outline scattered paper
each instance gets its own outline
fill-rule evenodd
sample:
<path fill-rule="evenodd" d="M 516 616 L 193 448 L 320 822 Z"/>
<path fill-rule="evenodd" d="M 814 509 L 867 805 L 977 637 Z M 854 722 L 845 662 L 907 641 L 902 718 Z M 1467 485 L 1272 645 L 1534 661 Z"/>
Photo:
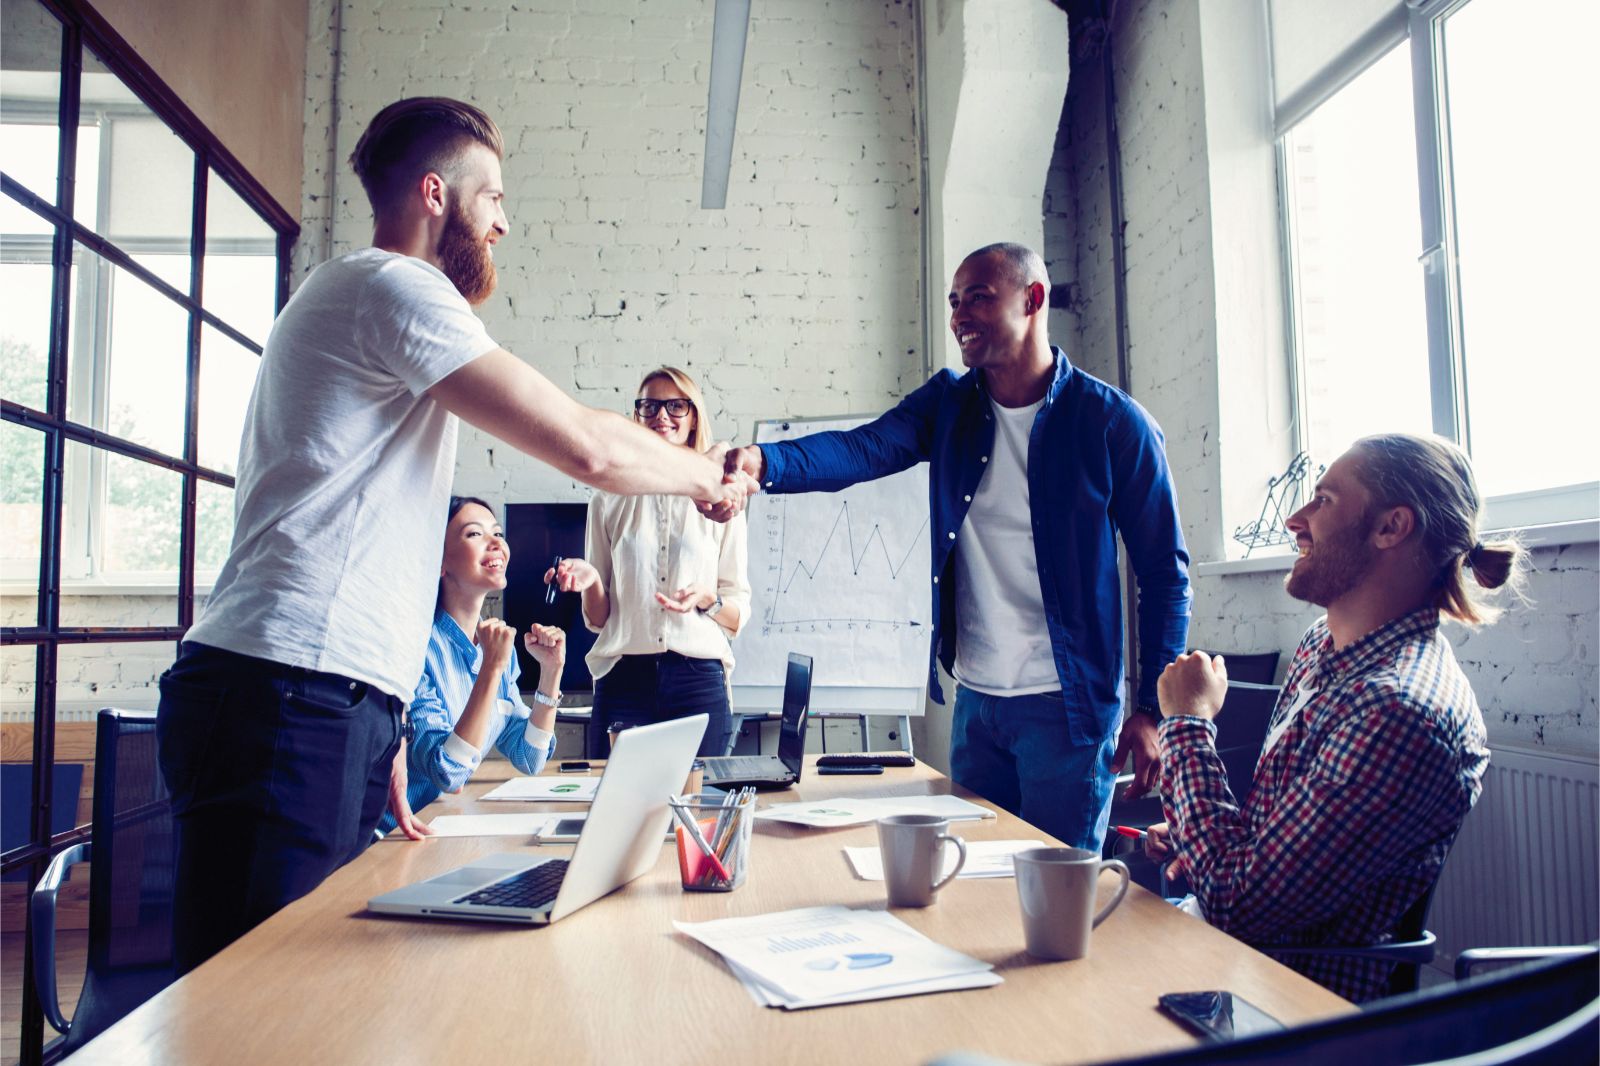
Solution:
<path fill-rule="evenodd" d="M 991 965 L 934 942 L 889 913 L 834 905 L 698 923 L 674 922 L 676 928 L 718 952 L 758 1004 L 796 1009 L 998 984 Z"/>
<path fill-rule="evenodd" d="M 1013 858 L 1016 853 L 1033 848 L 1045 848 L 1044 842 L 1036 840 L 986 840 L 982 841 L 964 841 L 967 851 L 967 860 L 957 879 L 1006 878 L 1014 876 Z M 875 846 L 843 848 L 844 852 L 859 880 L 883 881 L 885 877 L 880 849 Z M 948 875 L 958 859 L 954 847 L 945 846 L 941 877 Z"/>
<path fill-rule="evenodd" d="M 482 836 L 542 836 L 560 816 L 547 813 L 517 814 L 462 815 L 440 815 L 428 823 L 434 837 Z"/>
<path fill-rule="evenodd" d="M 759 820 L 770 820 L 816 828 L 831 828 L 865 824 L 890 815 L 907 814 L 932 814 L 954 821 L 976 820 L 996 816 L 989 809 L 948 794 L 901 797 L 855 798 L 837 798 L 820 801 L 777 804 L 758 811 L 755 817 Z"/>
<path fill-rule="evenodd" d="M 524 776 L 511 778 L 480 798 L 490 801 L 543 802 L 592 802 L 602 778 L 596 777 L 549 777 Z"/>

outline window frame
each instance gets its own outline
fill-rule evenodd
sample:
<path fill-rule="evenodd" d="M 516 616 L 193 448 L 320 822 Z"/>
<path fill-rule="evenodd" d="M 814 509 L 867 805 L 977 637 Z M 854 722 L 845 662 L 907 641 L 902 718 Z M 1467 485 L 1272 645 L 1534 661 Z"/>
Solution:
<path fill-rule="evenodd" d="M 1378 61 L 1403 44 L 1409 49 L 1421 238 L 1417 261 L 1422 271 L 1428 349 L 1429 397 L 1433 432 L 1471 450 L 1471 426 L 1451 158 L 1443 40 L 1446 20 L 1473 0 L 1405 0 L 1403 22 L 1387 18 L 1314 78 L 1310 89 L 1279 109 L 1274 128 L 1279 197 L 1280 242 L 1285 285 L 1285 325 L 1294 420 L 1295 451 L 1307 450 L 1310 403 L 1304 358 L 1301 279 L 1295 252 L 1295 205 L 1288 146 L 1289 133 Z M 1483 525 L 1487 529 L 1527 529 L 1581 527 L 1595 523 L 1597 482 L 1502 494 L 1484 501 Z"/>
<path fill-rule="evenodd" d="M 81 0 L 33 0 L 59 27 L 59 95 L 55 103 L 57 166 L 54 189 L 31 190 L 8 174 L 0 174 L 0 194 L 46 223 L 51 281 L 44 400 L 40 409 L 0 397 L 0 416 L 7 423 L 38 431 L 42 437 L 39 580 L 5 589 L 37 597 L 33 625 L 0 626 L 6 645 L 33 650 L 32 779 L 27 842 L 0 854 L 0 870 L 25 870 L 30 891 L 55 853 L 90 838 L 88 824 L 54 834 L 51 807 L 56 751 L 58 652 L 62 646 L 80 644 L 177 643 L 194 620 L 197 494 L 201 481 L 234 488 L 234 476 L 198 463 L 199 380 L 202 327 L 207 325 L 259 355 L 262 345 L 209 310 L 203 302 L 202 280 L 206 247 L 206 205 L 211 181 L 222 180 L 270 228 L 275 261 L 274 309 L 281 309 L 288 296 L 290 254 L 300 227 L 97 11 Z M 74 249 L 79 245 L 152 286 L 187 314 L 184 353 L 184 425 L 180 453 L 165 453 L 67 418 L 67 375 L 73 368 L 68 349 Z M 65 456 L 69 442 L 80 445 L 101 465 L 113 454 L 169 470 L 181 476 L 177 581 L 166 575 L 149 592 L 177 596 L 172 625 L 109 627 L 61 625 L 62 593 L 76 594 L 83 585 L 63 582 Z M 75 175 L 86 49 L 194 152 L 188 282 L 180 291 L 136 262 L 128 250 L 83 225 L 74 216 Z M 22 1063 L 44 1062 L 59 1056 L 60 1041 L 45 1046 L 43 1017 L 31 972 L 31 951 L 25 950 L 19 1051 Z"/>

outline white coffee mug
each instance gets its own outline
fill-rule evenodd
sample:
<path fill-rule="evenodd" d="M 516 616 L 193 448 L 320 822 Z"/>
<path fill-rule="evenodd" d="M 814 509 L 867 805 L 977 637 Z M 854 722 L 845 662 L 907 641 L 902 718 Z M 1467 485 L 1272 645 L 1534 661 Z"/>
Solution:
<path fill-rule="evenodd" d="M 933 903 L 935 893 L 957 875 L 963 866 L 967 855 L 964 842 L 959 838 L 948 834 L 948 819 L 926 814 L 902 814 L 879 819 L 877 825 L 888 899 L 891 906 L 924 907 Z M 957 862 L 948 875 L 939 878 L 946 843 L 954 844 L 958 852 Z"/>
<path fill-rule="evenodd" d="M 1088 956 L 1091 932 L 1123 901 L 1129 886 L 1129 870 L 1120 860 L 1101 860 L 1100 853 L 1079 848 L 1057 847 L 1025 850 L 1014 856 L 1015 876 L 1020 900 L 1027 953 L 1043 959 L 1076 959 Z M 1122 881 L 1112 900 L 1097 914 L 1093 911 L 1100 872 L 1111 868 L 1119 872 Z"/>

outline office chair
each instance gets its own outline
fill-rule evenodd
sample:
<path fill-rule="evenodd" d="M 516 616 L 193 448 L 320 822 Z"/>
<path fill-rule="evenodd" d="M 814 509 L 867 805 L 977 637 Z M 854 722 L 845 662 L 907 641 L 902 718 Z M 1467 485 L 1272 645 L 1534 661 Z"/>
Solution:
<path fill-rule="evenodd" d="M 1593 946 L 1564 957 L 1526 963 L 1494 973 L 1385 1000 L 1369 1008 L 1323 1021 L 1221 1043 L 1202 1043 L 1180 1051 L 1117 1061 L 1120 1066 L 1191 1066 L 1197 1064 L 1294 1063 L 1298 1066 L 1423 1066 L 1556 1066 L 1595 1061 L 1600 1049 L 1600 954 Z M 937 1060 L 938 1066 L 998 1066 L 998 1060 L 967 1053 L 956 1053 Z"/>
<path fill-rule="evenodd" d="M 1280 660 L 1280 653 L 1276 651 L 1256 653 L 1233 653 L 1208 649 L 1204 649 L 1210 654 L 1224 656 L 1230 681 L 1236 681 L 1253 684 L 1270 685 L 1275 681 L 1277 666 Z"/>
<path fill-rule="evenodd" d="M 1427 917 L 1438 882 L 1437 878 L 1400 918 L 1395 925 L 1393 940 L 1372 945 L 1289 945 L 1253 944 L 1257 949 L 1277 957 L 1331 956 L 1363 959 L 1394 964 L 1383 995 L 1389 997 L 1417 991 L 1419 987 L 1421 967 L 1433 961 L 1436 953 L 1437 936 L 1425 928 Z"/>
<path fill-rule="evenodd" d="M 75 845 L 55 855 L 32 895 L 30 933 L 34 959 L 34 980 L 47 1022 L 65 1035 L 64 1052 L 68 1055 L 173 981 L 172 936 L 174 841 L 170 802 L 156 759 L 155 712 L 105 709 L 98 714 L 91 843 Z M 71 865 L 91 860 L 88 959 L 83 988 L 71 1021 L 62 1016 L 56 981 L 55 950 L 56 894 Z"/>

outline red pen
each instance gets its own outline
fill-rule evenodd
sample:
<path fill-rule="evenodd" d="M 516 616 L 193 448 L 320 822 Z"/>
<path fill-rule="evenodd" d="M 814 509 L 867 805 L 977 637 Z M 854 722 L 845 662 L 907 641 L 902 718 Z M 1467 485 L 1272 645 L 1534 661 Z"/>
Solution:
<path fill-rule="evenodd" d="M 1127 826 L 1119 825 L 1112 827 L 1115 832 L 1125 837 L 1142 841 L 1147 838 L 1148 834 L 1146 831 Z"/>

